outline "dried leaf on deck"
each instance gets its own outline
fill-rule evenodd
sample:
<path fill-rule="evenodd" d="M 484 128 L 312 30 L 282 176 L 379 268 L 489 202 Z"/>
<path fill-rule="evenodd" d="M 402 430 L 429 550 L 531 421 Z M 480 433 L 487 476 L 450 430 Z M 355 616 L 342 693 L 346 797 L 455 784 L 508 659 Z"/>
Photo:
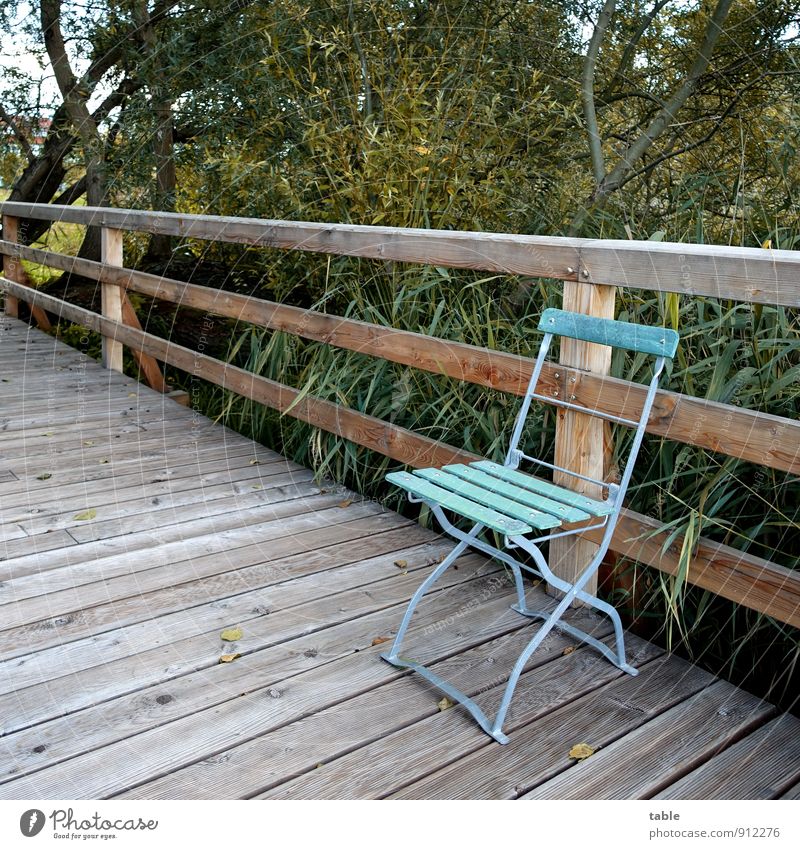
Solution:
<path fill-rule="evenodd" d="M 93 519 L 96 517 L 97 513 L 96 509 L 93 508 L 74 515 L 73 518 L 74 521 L 88 521 Z"/>
<path fill-rule="evenodd" d="M 251 459 L 248 464 L 252 466 L 261 464 L 261 461 L 257 459 Z"/>
<path fill-rule="evenodd" d="M 50 473 L 43 473 L 41 474 L 36 476 L 36 479 L 42 481 L 50 479 L 53 475 Z"/>
<path fill-rule="evenodd" d="M 240 657 L 241 657 L 241 653 L 230 653 L 221 655 L 218 662 L 221 664 L 224 663 L 229 663 L 235 660 Z"/>
<path fill-rule="evenodd" d="M 572 747 L 569 752 L 569 758 L 578 760 L 582 760 L 592 756 L 595 752 L 594 748 L 585 743 L 579 743 Z"/>
<path fill-rule="evenodd" d="M 349 499 L 346 499 L 342 501 L 336 505 L 340 508 L 346 508 L 350 506 L 353 502 Z"/>
<path fill-rule="evenodd" d="M 391 638 L 387 636 L 380 636 L 373 639 L 371 645 L 374 646 L 382 644 L 388 642 Z"/>
<path fill-rule="evenodd" d="M 403 569 L 407 567 L 409 565 L 408 564 L 407 560 L 403 559 L 399 559 L 394 561 L 394 565 L 399 568 Z"/>
<path fill-rule="evenodd" d="M 444 697 L 436 704 L 440 711 L 444 711 L 454 706 L 454 702 L 447 698 L 448 697 Z"/>
<path fill-rule="evenodd" d="M 565 656 L 575 652 L 576 648 L 575 646 L 567 646 L 562 652 L 562 656 Z"/>
<path fill-rule="evenodd" d="M 223 641 L 233 642 L 241 639 L 244 631 L 239 627 L 235 627 L 233 628 L 229 628 L 222 631 L 220 636 Z"/>
<path fill-rule="evenodd" d="M 94 441 L 92 440 L 84 440 L 83 443 L 83 445 L 88 446 L 92 446 L 94 445 Z"/>

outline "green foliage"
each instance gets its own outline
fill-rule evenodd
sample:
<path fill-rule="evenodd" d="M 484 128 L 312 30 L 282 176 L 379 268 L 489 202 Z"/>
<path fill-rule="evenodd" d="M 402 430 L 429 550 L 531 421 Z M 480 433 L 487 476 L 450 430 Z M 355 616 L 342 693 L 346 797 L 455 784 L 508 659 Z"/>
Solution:
<path fill-rule="evenodd" d="M 77 349 L 95 359 L 100 360 L 102 353 L 102 338 L 99 333 L 79 325 L 66 323 L 60 323 L 55 325 L 52 333 L 61 341 Z"/>

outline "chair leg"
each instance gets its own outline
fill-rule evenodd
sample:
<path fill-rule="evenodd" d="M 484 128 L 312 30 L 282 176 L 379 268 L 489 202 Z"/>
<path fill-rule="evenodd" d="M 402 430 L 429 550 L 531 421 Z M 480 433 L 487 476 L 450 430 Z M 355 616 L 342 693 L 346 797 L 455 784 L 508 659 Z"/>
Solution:
<path fill-rule="evenodd" d="M 494 730 L 501 729 L 519 678 L 530 657 L 539 646 L 550 631 L 554 628 L 573 601 L 582 591 L 583 587 L 597 570 L 605 552 L 601 548 L 573 586 L 557 579 L 557 581 L 568 587 L 564 596 L 545 621 L 520 655 L 515 664 L 505 690 L 495 721 Z M 524 538 L 512 538 L 513 542 L 521 544 L 534 555 L 538 565 L 544 565 L 544 574 L 552 575 L 541 552 Z M 595 598 L 584 593 L 587 599 Z M 633 674 L 637 674 L 637 670 L 633 670 Z"/>
<path fill-rule="evenodd" d="M 544 557 L 537 547 L 523 537 L 513 537 L 512 542 L 521 546 L 532 555 L 546 579 L 564 592 L 564 596 L 550 615 L 529 609 L 524 599 L 512 608 L 526 616 L 545 620 L 521 654 L 515 664 L 505 690 L 493 727 L 494 732 L 500 731 L 520 676 L 530 657 L 551 630 L 556 627 L 582 640 L 595 648 L 622 670 L 633 676 L 638 675 L 638 671 L 626 662 L 623 631 L 620 618 L 616 609 L 582 589 L 598 569 L 605 551 L 600 549 L 576 582 L 572 585 L 560 579 L 551 572 Z M 616 653 L 595 638 L 567 623 L 560 622 L 561 618 L 575 598 L 579 598 L 586 603 L 610 616 L 615 630 Z"/>
<path fill-rule="evenodd" d="M 397 661 L 401 660 L 399 654 L 403 640 L 416 607 L 429 589 L 464 551 L 468 546 L 467 541 L 460 541 L 450 553 L 422 583 L 415 592 L 410 601 L 402 620 L 390 651 L 380 655 L 383 659 L 394 665 L 398 665 Z"/>
<path fill-rule="evenodd" d="M 380 657 L 397 668 L 413 670 L 454 701 L 465 707 L 483 730 L 497 741 L 504 744 L 509 741 L 502 728 L 519 679 L 529 659 L 553 628 L 558 628 L 587 643 L 599 651 L 618 667 L 632 675 L 637 675 L 638 671 L 626 663 L 622 625 L 618 612 L 611 606 L 582 589 L 599 567 L 604 551 L 600 549 L 574 585 L 560 579 L 551 572 L 541 551 L 524 537 L 512 537 L 511 541 L 532 555 L 543 577 L 566 594 L 550 614 L 528 609 L 520 564 L 506 553 L 476 538 L 484 526 L 477 524 L 467 535 L 452 526 L 434 505 L 434 512 L 445 530 L 457 536 L 459 542 L 450 553 L 422 583 L 412 597 L 400 625 L 391 649 Z M 526 617 L 544 619 L 543 623 L 518 658 L 507 682 L 495 720 L 490 720 L 482 709 L 469 697 L 418 662 L 400 655 L 402 644 L 415 609 L 425 594 L 462 553 L 471 547 L 496 557 L 511 567 L 514 576 L 518 602 L 512 608 Z M 609 615 L 613 623 L 616 640 L 616 652 L 590 635 L 560 619 L 575 598 L 579 598 L 587 604 Z"/>
<path fill-rule="evenodd" d="M 626 662 L 624 642 L 624 632 L 619 614 L 613 606 L 580 589 L 573 596 L 610 617 L 614 630 L 616 651 L 580 629 L 565 622 L 557 621 L 555 627 L 590 645 L 601 653 L 616 666 L 632 676 L 637 675 L 639 671 Z M 515 541 L 533 556 L 540 570 L 547 580 L 563 592 L 569 592 L 574 586 L 554 575 L 550 570 L 544 557 L 536 546 L 523 538 Z M 547 620 L 551 614 L 529 608 L 524 597 L 512 609 L 526 617 Z M 598 567 L 605 552 L 599 550 L 587 568 L 591 576 Z"/>
<path fill-rule="evenodd" d="M 412 670 L 443 692 L 452 700 L 464 706 L 483 730 L 497 741 L 504 744 L 508 742 L 508 737 L 499 730 L 493 730 L 493 724 L 474 700 L 419 663 L 400 654 L 403 641 L 415 609 L 425 594 L 450 566 L 474 541 L 484 526 L 477 524 L 470 533 L 464 536 L 450 553 L 423 582 L 413 595 L 402 620 L 390 651 L 381 654 L 381 658 L 397 668 Z"/>

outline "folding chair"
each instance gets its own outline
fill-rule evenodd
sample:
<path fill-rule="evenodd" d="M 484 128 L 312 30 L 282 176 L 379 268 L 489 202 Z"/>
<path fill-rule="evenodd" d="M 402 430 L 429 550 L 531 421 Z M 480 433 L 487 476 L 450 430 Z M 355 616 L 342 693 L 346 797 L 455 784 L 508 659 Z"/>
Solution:
<path fill-rule="evenodd" d="M 673 358 L 679 341 L 676 331 L 587 316 L 549 308 L 543 313 L 538 329 L 545 332 L 503 464 L 485 461 L 389 474 L 387 480 L 406 490 L 410 501 L 426 503 L 446 533 L 459 541 L 452 551 L 425 580 L 412 597 L 390 651 L 380 656 L 396 667 L 412 669 L 469 711 L 483 730 L 500 743 L 509 742 L 502 728 L 518 680 L 530 657 L 554 627 L 594 647 L 618 667 L 633 676 L 639 672 L 626 662 L 622 625 L 616 609 L 583 589 L 597 570 L 608 549 L 634 467 L 666 358 Z M 524 616 L 545 621 L 521 653 L 512 670 L 497 713 L 493 720 L 470 698 L 417 661 L 401 656 L 401 646 L 414 611 L 424 594 L 467 548 L 478 550 L 511 567 L 519 600 L 511 608 Z M 569 402 L 543 396 L 534 391 L 554 335 L 655 355 L 653 372 L 639 421 L 618 417 Z M 526 454 L 518 448 L 533 398 L 635 428 L 631 449 L 619 484 L 605 482 L 569 471 Z M 583 532 L 590 528 L 605 528 L 598 550 L 573 585 L 554 575 L 538 545 L 546 541 Z M 575 598 L 608 615 L 614 624 L 616 651 L 561 618 Z M 605 500 L 594 499 L 518 470 L 523 460 L 602 486 L 609 493 Z M 522 571 L 537 575 L 565 594 L 550 614 L 528 608 Z M 530 555 L 536 567 L 521 562 L 479 535 L 486 529 L 498 532 L 504 549 L 521 549 Z M 446 510 L 475 524 L 468 532 L 458 528 L 444 515 Z M 580 527 L 558 528 L 580 522 Z"/>

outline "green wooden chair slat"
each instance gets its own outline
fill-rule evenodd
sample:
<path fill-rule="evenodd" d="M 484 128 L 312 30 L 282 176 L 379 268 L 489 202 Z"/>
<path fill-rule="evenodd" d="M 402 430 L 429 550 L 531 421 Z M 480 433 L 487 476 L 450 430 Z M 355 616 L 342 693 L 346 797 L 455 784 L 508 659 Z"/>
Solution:
<path fill-rule="evenodd" d="M 589 518 L 589 515 L 599 517 L 612 514 L 614 508 L 606 502 L 593 499 L 581 494 L 525 473 L 510 469 L 492 461 L 480 461 L 470 465 L 474 468 L 483 471 L 489 476 L 494 477 L 535 493 L 546 498 L 575 508 L 583 513 L 582 518 Z M 579 521 L 582 519 L 569 519 L 565 521 Z"/>
<path fill-rule="evenodd" d="M 464 465 L 463 464 L 442 467 L 448 472 L 483 489 L 497 493 L 508 499 L 522 503 L 538 511 L 557 519 L 557 523 L 547 527 L 555 527 L 565 522 L 580 522 L 590 518 L 590 513 L 568 504 L 553 499 L 496 476 L 487 473 L 474 466 L 478 464 Z"/>
<path fill-rule="evenodd" d="M 671 329 L 633 324 L 627 322 L 582 315 L 553 308 L 543 311 L 539 325 L 539 329 L 545 332 L 590 342 L 666 357 L 673 357 L 676 351 L 679 338 L 678 333 Z"/>
<path fill-rule="evenodd" d="M 533 530 L 531 526 L 522 521 L 505 516 L 495 511 L 435 485 L 419 477 L 403 472 L 387 474 L 386 479 L 420 498 L 432 501 L 466 518 L 504 534 L 526 534 Z"/>
<path fill-rule="evenodd" d="M 493 491 L 481 487 L 445 470 L 431 469 L 416 470 L 414 474 L 437 485 L 509 517 L 520 520 L 537 529 L 544 530 L 560 526 L 562 519 L 549 513 L 531 507 Z"/>

